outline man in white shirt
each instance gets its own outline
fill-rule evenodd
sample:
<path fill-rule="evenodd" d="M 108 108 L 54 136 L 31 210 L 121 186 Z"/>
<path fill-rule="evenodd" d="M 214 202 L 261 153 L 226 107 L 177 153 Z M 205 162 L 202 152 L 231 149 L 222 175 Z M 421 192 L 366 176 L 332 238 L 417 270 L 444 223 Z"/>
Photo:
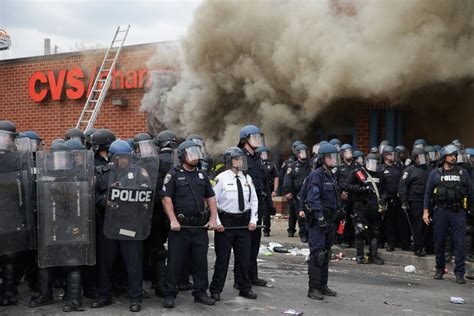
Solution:
<path fill-rule="evenodd" d="M 234 250 L 235 273 L 237 286 L 240 296 L 250 299 L 256 299 L 257 295 L 252 292 L 252 285 L 249 274 L 251 239 L 250 232 L 255 230 L 258 218 L 258 199 L 254 185 L 250 176 L 244 173 L 247 167 L 245 154 L 239 147 L 230 147 L 224 151 L 224 159 L 227 169 L 216 177 L 216 184 L 214 188 L 219 214 L 217 220 L 218 228 L 215 234 L 215 245 L 216 259 L 214 273 L 210 287 L 211 297 L 216 301 L 220 300 L 220 294 L 224 287 L 230 258 L 231 250 Z"/>

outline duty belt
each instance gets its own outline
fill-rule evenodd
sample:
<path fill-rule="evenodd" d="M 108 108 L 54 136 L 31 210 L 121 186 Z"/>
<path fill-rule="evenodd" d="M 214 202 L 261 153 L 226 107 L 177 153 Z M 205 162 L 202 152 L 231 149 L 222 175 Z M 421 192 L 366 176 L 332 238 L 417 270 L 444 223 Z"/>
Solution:
<path fill-rule="evenodd" d="M 459 203 L 438 203 L 440 202 L 436 203 L 436 206 L 441 207 L 448 210 L 452 211 L 454 213 L 461 212 L 459 211 L 463 210 L 463 204 L 458 202 Z"/>
<path fill-rule="evenodd" d="M 251 211 L 252 210 L 248 209 L 243 212 L 237 213 L 231 213 L 219 210 L 219 216 L 223 217 L 221 218 L 226 218 L 239 221 L 246 222 L 248 223 L 250 221 L 250 217 Z"/>
<path fill-rule="evenodd" d="M 204 212 L 197 216 L 187 216 L 183 214 L 178 214 L 177 217 L 178 222 L 182 225 L 195 226 L 204 226 L 209 220 L 210 213 L 208 212 Z"/>

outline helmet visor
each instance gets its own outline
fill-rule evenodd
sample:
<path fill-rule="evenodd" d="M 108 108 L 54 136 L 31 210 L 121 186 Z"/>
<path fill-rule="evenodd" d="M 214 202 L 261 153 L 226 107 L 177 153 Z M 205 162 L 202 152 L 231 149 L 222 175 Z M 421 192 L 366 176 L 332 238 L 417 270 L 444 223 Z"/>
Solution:
<path fill-rule="evenodd" d="M 136 149 L 137 149 L 140 156 L 144 158 L 149 157 L 157 157 L 158 153 L 153 141 L 154 140 L 144 140 L 146 141 L 141 141 L 136 145 Z"/>
<path fill-rule="evenodd" d="M 203 157 L 206 157 L 207 155 L 207 154 L 204 141 L 200 139 L 190 139 L 194 142 L 199 146 L 202 152 Z"/>
<path fill-rule="evenodd" d="M 325 154 L 323 157 L 323 162 L 327 167 L 332 168 L 336 167 L 338 164 L 338 156 L 340 156 L 336 153 L 331 153 L 329 154 Z"/>
<path fill-rule="evenodd" d="M 427 163 L 426 155 L 424 154 L 418 154 L 417 156 L 418 160 L 418 164 L 421 165 L 426 165 Z"/>
<path fill-rule="evenodd" d="M 14 142 L 15 142 L 15 146 L 18 151 L 23 152 L 32 152 L 32 145 L 29 138 L 27 137 L 22 137 L 20 138 L 16 138 Z"/>
<path fill-rule="evenodd" d="M 71 155 L 71 153 L 66 151 L 60 151 L 56 152 L 53 152 L 52 155 L 53 155 L 52 160 L 52 169 L 55 170 L 68 170 L 72 168 L 73 168 L 73 161 Z"/>
<path fill-rule="evenodd" d="M 367 159 L 365 163 L 365 165 L 366 169 L 370 171 L 375 172 L 377 171 L 378 163 L 379 162 L 375 159 Z"/>
<path fill-rule="evenodd" d="M 237 156 L 233 157 L 230 157 L 229 161 L 227 161 L 227 168 L 230 169 L 236 169 L 240 171 L 245 171 L 248 169 L 247 158 L 246 156 Z"/>
<path fill-rule="evenodd" d="M 0 130 L 0 150 L 6 150 L 11 151 L 15 148 L 14 147 L 15 134 L 11 132 Z"/>
<path fill-rule="evenodd" d="M 428 152 L 428 157 L 430 162 L 436 161 L 437 160 L 436 153 L 437 152 L 431 151 L 433 152 Z"/>
<path fill-rule="evenodd" d="M 187 157 L 188 160 L 191 161 L 202 159 L 204 158 L 202 151 L 200 146 L 193 146 L 185 149 L 185 153 Z"/>
<path fill-rule="evenodd" d="M 261 146 L 265 146 L 264 135 L 262 134 L 252 134 L 247 137 L 247 140 L 251 147 L 256 148 Z"/>
<path fill-rule="evenodd" d="M 297 156 L 298 155 L 300 159 L 304 160 L 308 158 L 308 155 L 307 150 L 303 149 L 302 150 L 298 150 L 297 152 Z"/>
<path fill-rule="evenodd" d="M 353 157 L 353 153 L 352 149 L 347 149 L 343 151 L 343 157 L 348 160 L 352 159 Z"/>

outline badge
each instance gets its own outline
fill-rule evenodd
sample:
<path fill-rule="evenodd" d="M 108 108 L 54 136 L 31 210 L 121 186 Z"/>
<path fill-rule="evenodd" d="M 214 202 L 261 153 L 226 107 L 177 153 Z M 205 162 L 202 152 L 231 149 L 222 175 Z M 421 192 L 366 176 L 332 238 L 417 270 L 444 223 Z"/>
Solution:
<path fill-rule="evenodd" d="M 128 179 L 133 179 L 134 177 L 133 173 L 131 172 L 129 172 L 128 175 Z"/>
<path fill-rule="evenodd" d="M 404 172 L 402 179 L 403 177 L 403 181 L 404 180 L 408 178 L 408 172 Z"/>
<path fill-rule="evenodd" d="M 172 176 L 170 176 L 172 175 L 168 173 L 168 175 L 167 173 L 164 179 L 164 185 L 166 185 L 170 180 Z"/>
<path fill-rule="evenodd" d="M 141 173 L 144 177 L 148 177 L 149 176 L 147 171 L 144 169 L 143 170 L 142 168 Z"/>
<path fill-rule="evenodd" d="M 162 191 L 165 192 L 166 192 L 166 187 L 164 184 L 162 187 Z"/>
<path fill-rule="evenodd" d="M 202 173 L 198 173 L 200 179 L 204 179 L 204 177 Z"/>
<path fill-rule="evenodd" d="M 387 174 L 389 173 L 389 170 L 385 170 L 384 173 Z"/>

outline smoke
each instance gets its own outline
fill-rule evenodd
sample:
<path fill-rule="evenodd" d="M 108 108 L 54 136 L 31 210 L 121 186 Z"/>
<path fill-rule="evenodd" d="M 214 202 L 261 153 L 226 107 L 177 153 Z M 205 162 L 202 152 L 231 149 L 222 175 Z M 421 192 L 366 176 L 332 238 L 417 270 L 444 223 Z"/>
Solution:
<path fill-rule="evenodd" d="M 220 153 L 224 148 L 238 144 L 238 130 L 244 125 L 255 124 L 263 130 L 270 145 L 274 145 L 293 134 L 303 135 L 307 127 L 332 101 L 342 98 L 382 98 L 398 104 L 419 89 L 439 83 L 454 81 L 474 76 L 474 2 L 469 0 L 396 0 L 328 1 L 247 1 L 205 2 L 197 9 L 186 38 L 181 41 L 180 49 L 171 54 L 176 72 L 156 72 L 158 79 L 142 101 L 142 110 L 149 112 L 151 125 L 157 130 L 169 128 L 184 136 L 191 133 L 198 133 L 205 137 L 209 152 Z M 164 65 L 170 61 L 170 54 L 158 52 L 153 61 L 154 65 Z"/>

